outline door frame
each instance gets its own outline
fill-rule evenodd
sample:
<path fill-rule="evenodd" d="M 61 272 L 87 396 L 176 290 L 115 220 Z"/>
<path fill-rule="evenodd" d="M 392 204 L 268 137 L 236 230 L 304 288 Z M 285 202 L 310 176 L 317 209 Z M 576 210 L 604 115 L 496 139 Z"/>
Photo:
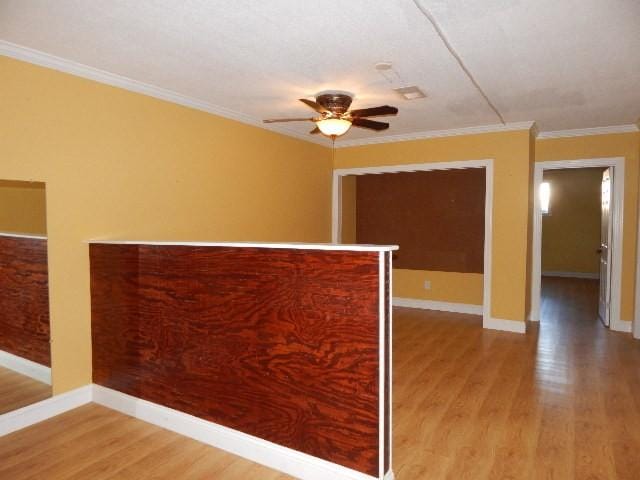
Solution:
<path fill-rule="evenodd" d="M 638 219 L 638 227 L 636 241 L 636 260 L 635 285 L 635 304 L 632 332 L 633 338 L 640 339 L 640 213 Z"/>
<path fill-rule="evenodd" d="M 354 168 L 334 169 L 333 173 L 332 194 L 332 243 L 340 243 L 342 224 L 342 177 L 352 175 L 360 175 L 390 173 L 479 168 L 485 168 L 485 216 L 484 239 L 483 274 L 483 327 L 487 328 L 492 323 L 491 316 L 491 289 L 492 267 L 492 232 L 493 224 L 492 220 L 494 196 L 493 190 L 494 176 L 493 159 L 472 160 L 396 165 Z"/>
<path fill-rule="evenodd" d="M 610 330 L 630 332 L 630 322 L 621 321 L 622 250 L 623 238 L 625 164 L 625 157 L 606 157 L 582 159 L 536 162 L 534 168 L 533 200 L 534 204 L 532 260 L 531 299 L 531 311 L 529 317 L 529 321 L 539 321 L 540 313 L 541 289 L 541 255 L 542 215 L 538 193 L 543 177 L 544 171 L 549 170 L 580 168 L 591 168 L 595 167 L 612 168 L 613 174 L 613 182 L 611 211 L 612 231 L 611 279 L 610 294 L 611 301 L 610 310 Z"/>

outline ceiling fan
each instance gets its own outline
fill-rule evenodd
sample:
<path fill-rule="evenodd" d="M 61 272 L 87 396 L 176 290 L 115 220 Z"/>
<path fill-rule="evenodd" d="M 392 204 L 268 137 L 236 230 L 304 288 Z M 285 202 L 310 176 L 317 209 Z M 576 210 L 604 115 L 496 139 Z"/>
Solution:
<path fill-rule="evenodd" d="M 313 121 L 317 126 L 309 133 L 314 134 L 321 133 L 332 138 L 345 134 L 352 126 L 379 131 L 389 128 L 389 123 L 370 120 L 365 117 L 372 117 L 396 115 L 399 110 L 395 107 L 386 105 L 377 107 L 349 110 L 353 96 L 343 92 L 324 92 L 317 95 L 315 101 L 303 98 L 299 100 L 319 113 L 318 117 L 269 119 L 263 120 L 264 123 L 290 122 L 301 121 Z"/>

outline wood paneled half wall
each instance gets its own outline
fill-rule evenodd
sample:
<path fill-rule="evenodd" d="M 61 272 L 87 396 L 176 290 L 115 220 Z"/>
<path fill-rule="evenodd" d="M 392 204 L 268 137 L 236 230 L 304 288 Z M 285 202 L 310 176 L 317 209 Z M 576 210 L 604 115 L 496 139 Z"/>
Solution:
<path fill-rule="evenodd" d="M 390 395 L 389 342 L 390 322 L 389 297 L 390 247 L 350 247 L 328 245 L 272 244 L 228 244 L 96 242 L 90 245 L 94 383 L 186 413 L 381 479 L 390 467 L 389 416 Z"/>
<path fill-rule="evenodd" d="M 47 253 L 47 237 L 0 233 L 0 350 L 50 368 L 50 339 Z"/>

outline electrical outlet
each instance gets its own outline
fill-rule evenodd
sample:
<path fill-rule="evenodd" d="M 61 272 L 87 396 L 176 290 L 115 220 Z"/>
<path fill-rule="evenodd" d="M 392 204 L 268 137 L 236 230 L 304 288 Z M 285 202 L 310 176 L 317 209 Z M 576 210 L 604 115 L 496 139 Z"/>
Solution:
<path fill-rule="evenodd" d="M 425 280 L 424 283 L 424 289 L 426 290 L 430 290 L 431 288 L 431 281 L 429 280 Z"/>

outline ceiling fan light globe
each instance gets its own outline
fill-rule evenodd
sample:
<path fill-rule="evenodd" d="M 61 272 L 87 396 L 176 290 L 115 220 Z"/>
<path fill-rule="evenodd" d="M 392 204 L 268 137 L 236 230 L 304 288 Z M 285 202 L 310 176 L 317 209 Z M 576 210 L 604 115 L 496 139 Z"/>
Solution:
<path fill-rule="evenodd" d="M 340 136 L 344 134 L 349 130 L 351 126 L 351 122 L 347 120 L 343 119 L 335 118 L 330 118 L 317 121 L 316 123 L 321 132 L 325 135 L 330 136 Z"/>

